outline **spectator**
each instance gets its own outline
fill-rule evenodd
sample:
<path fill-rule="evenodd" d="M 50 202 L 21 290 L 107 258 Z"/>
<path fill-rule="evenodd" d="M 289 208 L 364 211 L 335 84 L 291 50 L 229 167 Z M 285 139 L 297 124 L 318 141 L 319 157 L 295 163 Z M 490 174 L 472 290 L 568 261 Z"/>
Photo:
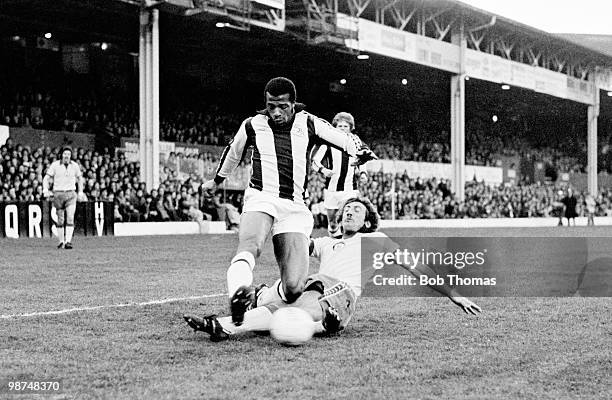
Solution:
<path fill-rule="evenodd" d="M 578 203 L 576 197 L 575 197 L 572 189 L 568 187 L 567 191 L 567 195 L 561 200 L 564 206 L 564 215 L 568 222 L 568 226 L 570 226 L 570 219 L 573 220 L 573 225 L 576 226 L 575 218 L 578 216 L 577 211 L 577 205 Z"/>

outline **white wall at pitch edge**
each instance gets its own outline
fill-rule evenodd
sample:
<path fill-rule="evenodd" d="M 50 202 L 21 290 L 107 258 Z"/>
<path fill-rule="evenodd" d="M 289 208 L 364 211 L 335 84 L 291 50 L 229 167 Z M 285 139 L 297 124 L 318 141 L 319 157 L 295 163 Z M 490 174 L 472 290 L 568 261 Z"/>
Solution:
<path fill-rule="evenodd" d="M 451 179 L 453 171 L 451 164 L 436 163 L 407 161 L 381 160 L 373 160 L 366 164 L 367 171 L 373 174 L 382 170 L 385 173 L 398 173 L 402 174 L 405 170 L 411 178 L 415 178 L 420 177 L 424 179 L 436 178 Z M 479 182 L 484 181 L 488 184 L 496 185 L 503 182 L 503 168 L 497 167 L 476 166 L 466 165 L 464 174 L 466 181 L 470 181 L 476 178 Z"/>
<path fill-rule="evenodd" d="M 194 222 L 144 222 L 114 223 L 114 236 L 146 236 L 171 235 L 211 233 L 211 234 L 234 233 L 228 230 L 227 232 L 225 222 L 219 221 L 212 221 L 214 222 L 205 221 L 203 231 L 198 223 Z"/>
<path fill-rule="evenodd" d="M 432 220 L 426 219 L 402 220 L 381 220 L 380 228 L 496 228 L 505 227 L 510 228 L 514 227 L 519 228 L 542 227 L 556 227 L 558 223 L 558 218 L 469 218 L 464 219 L 436 219 Z M 595 217 L 594 222 L 596 226 L 612 226 L 612 217 Z M 576 225 L 586 227 L 587 223 L 587 217 L 580 217 L 576 219 Z M 567 219 L 563 218 L 563 224 L 567 226 Z M 563 230 L 563 227 L 558 228 Z"/>

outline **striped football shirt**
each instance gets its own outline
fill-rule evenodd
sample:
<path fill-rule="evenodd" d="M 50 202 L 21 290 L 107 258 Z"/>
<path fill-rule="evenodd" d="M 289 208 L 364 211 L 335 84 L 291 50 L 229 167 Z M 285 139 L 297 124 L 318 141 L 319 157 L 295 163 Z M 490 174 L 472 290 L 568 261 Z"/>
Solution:
<path fill-rule="evenodd" d="M 345 191 L 357 189 L 357 182 L 355 175 L 360 171 L 359 167 L 351 166 L 357 159 L 354 157 L 350 157 L 347 153 L 326 145 L 322 145 L 317 149 L 313 158 L 313 163 L 317 168 L 323 165 L 323 161 L 326 160 L 329 169 L 333 171 L 333 175 L 326 179 L 326 188 L 330 191 Z"/>
<path fill-rule="evenodd" d="M 357 151 L 357 144 L 341 131 L 337 130 L 329 123 L 305 111 L 296 112 L 293 122 L 282 126 L 275 125 L 267 114 L 259 114 L 243 121 L 237 133 L 223 152 L 216 173 L 215 181 L 219 184 L 233 172 L 246 153 L 247 149 L 252 146 L 250 187 L 280 198 L 303 202 L 313 148 L 325 144 L 347 152 L 354 156 Z"/>

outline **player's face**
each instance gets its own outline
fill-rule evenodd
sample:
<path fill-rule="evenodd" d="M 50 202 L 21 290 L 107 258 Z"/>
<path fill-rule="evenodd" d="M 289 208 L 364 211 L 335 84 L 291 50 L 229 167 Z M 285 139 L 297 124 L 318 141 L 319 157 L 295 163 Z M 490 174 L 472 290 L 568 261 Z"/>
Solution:
<path fill-rule="evenodd" d="M 70 162 L 71 156 L 71 152 L 68 150 L 64 150 L 62 153 L 62 163 L 67 164 Z"/>
<path fill-rule="evenodd" d="M 267 111 L 269 115 L 273 120 L 276 124 L 281 125 L 285 124 L 292 120 L 294 113 L 295 108 L 295 104 L 289 100 L 289 94 L 284 94 L 280 96 L 272 96 L 270 93 L 266 92 L 266 105 Z"/>
<path fill-rule="evenodd" d="M 367 212 L 366 207 L 362 203 L 358 202 L 353 202 L 346 205 L 343 210 L 342 221 L 342 225 L 344 233 L 352 234 L 359 231 L 364 225 Z"/>
<path fill-rule="evenodd" d="M 351 133 L 351 125 L 346 121 L 340 121 L 336 124 L 336 128 L 346 133 Z"/>

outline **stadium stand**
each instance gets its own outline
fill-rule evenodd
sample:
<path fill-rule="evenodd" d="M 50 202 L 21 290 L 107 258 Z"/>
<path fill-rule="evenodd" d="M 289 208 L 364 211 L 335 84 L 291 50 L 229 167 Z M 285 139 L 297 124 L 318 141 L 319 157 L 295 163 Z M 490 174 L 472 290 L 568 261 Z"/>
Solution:
<path fill-rule="evenodd" d="M 426 180 L 406 174 L 387 174 L 380 172 L 371 175 L 369 182 L 360 188 L 376 205 L 383 219 L 391 219 L 393 203 L 395 206 L 395 216 L 400 219 L 431 219 L 452 218 L 547 217 L 556 216 L 555 211 L 556 204 L 564 197 L 564 185 L 544 185 L 540 184 L 506 185 L 494 186 L 475 181 L 467 182 L 466 187 L 466 199 L 463 203 L 456 201 L 446 180 L 433 178 Z M 325 213 L 322 207 L 324 179 L 317 175 L 311 175 L 309 181 L 310 207 L 320 227 L 326 227 Z M 612 189 L 601 189 L 596 200 L 596 216 L 612 216 Z M 585 215 L 583 208 L 586 193 L 578 192 L 579 215 Z M 391 186 L 395 180 L 395 193 Z"/>
<path fill-rule="evenodd" d="M 61 131 L 107 134 L 116 139 L 123 137 L 139 137 L 137 101 L 124 92 L 100 92 L 82 77 L 75 74 L 49 73 L 42 75 L 48 78 L 36 85 L 32 85 L 39 70 L 23 73 L 15 79 L 13 74 L 5 73 L 0 75 L 1 85 L 4 90 L 0 91 L 0 122 L 11 127 L 28 127 Z M 573 130 L 539 132 L 531 129 L 524 131 L 514 125 L 499 125 L 493 130 L 484 118 L 475 116 L 466 123 L 466 165 L 500 166 L 500 156 L 520 156 L 535 162 L 542 162 L 559 173 L 570 172 L 586 172 L 586 139 L 574 134 Z M 411 122 L 401 121 L 390 123 L 369 115 L 360 115 L 357 133 L 384 159 L 446 163 L 450 162 L 450 131 L 427 121 L 425 117 L 417 117 Z M 160 139 L 164 141 L 219 146 L 223 146 L 231 137 L 241 122 L 241 117 L 221 110 L 219 106 L 208 102 L 191 104 L 187 109 L 182 107 L 162 113 L 160 124 Z M 608 155 L 610 143 L 610 137 L 602 137 L 599 152 L 599 170 L 612 173 L 612 157 Z M 421 114 L 428 115 L 425 109 Z"/>
<path fill-rule="evenodd" d="M 380 172 L 371 174 L 370 181 L 361 188 L 377 206 L 384 218 L 391 218 L 391 208 L 394 203 L 396 217 L 404 219 L 527 217 L 547 217 L 553 215 L 554 203 L 560 201 L 562 186 L 537 184 L 525 185 L 492 186 L 473 181 L 466 185 L 466 201 L 462 203 L 455 201 L 446 180 L 433 178 L 427 180 L 402 174 L 387 174 Z M 114 202 L 115 220 L 123 222 L 200 220 L 225 218 L 229 210 L 233 219 L 240 208 L 241 193 L 233 193 L 224 203 L 219 195 L 213 199 L 206 199 L 198 193 L 198 185 L 201 180 L 194 176 L 182 182 L 178 180 L 176 172 L 165 167 L 159 189 L 148 190 L 139 180 L 139 163 L 126 161 L 124 154 L 113 155 L 108 152 L 100 152 L 78 148 L 75 153 L 76 161 L 81 165 L 85 180 L 85 191 L 89 199 Z M 56 159 L 57 149 L 43 148 L 33 149 L 14 143 L 10 140 L 0 148 L 0 201 L 38 201 L 42 199 L 42 178 L 48 165 Z M 310 206 L 320 226 L 326 225 L 322 208 L 324 180 L 321 176 L 313 173 L 309 178 Z M 596 201 L 596 216 L 612 216 L 612 189 L 601 189 Z M 215 156 L 208 154 L 201 157 L 202 162 L 213 166 L 216 162 Z M 578 193 L 579 205 L 584 204 L 584 193 Z M 391 193 L 395 181 L 395 196 Z"/>
<path fill-rule="evenodd" d="M 177 87 L 163 94 L 175 108 L 161 107 L 160 137 L 163 141 L 211 146 L 215 151 L 189 155 L 171 153 L 162 159 L 159 188 L 151 190 L 139 182 L 139 166 L 123 154 L 114 151 L 122 138 L 135 138 L 139 136 L 137 100 L 129 88 L 105 88 L 90 82 L 89 76 L 63 71 L 60 64 L 35 63 L 28 67 L 7 63 L 0 66 L 0 123 L 7 126 L 109 135 L 114 146 L 100 149 L 78 149 L 75 155 L 84 172 L 86 193 L 90 199 L 114 202 L 115 221 L 166 221 L 224 219 L 235 225 L 235 214 L 240 211 L 241 195 L 240 191 L 231 191 L 222 198 L 204 199 L 198 192 L 199 183 L 214 171 L 219 151 L 235 132 L 246 112 L 242 109 L 221 106 L 210 99 L 221 98 L 215 94 L 197 92 L 188 82 L 173 77 Z M 558 184 L 533 184 L 521 177 L 514 184 L 494 186 L 474 181 L 466 183 L 466 201 L 461 203 L 454 200 L 447 181 L 438 178 L 424 179 L 404 173 L 391 174 L 371 173 L 371 180 L 361 189 L 375 202 L 384 218 L 423 219 L 446 218 L 545 217 L 553 214 L 554 204 L 560 200 L 559 190 L 566 186 Z M 547 121 L 531 125 L 514 121 L 512 116 L 503 124 L 492 124 L 488 115 L 474 114 L 466 122 L 466 165 L 501 166 L 504 156 L 542 165 L 550 181 L 555 182 L 559 174 L 586 172 L 586 138 L 577 134 L 583 127 L 556 129 Z M 382 159 L 439 163 L 450 163 L 449 129 L 437 119 L 429 118 L 433 111 L 420 103 L 410 117 L 390 118 L 365 110 L 357 115 L 357 132 Z M 39 201 L 42 195 L 42 178 L 47 167 L 56 157 L 56 149 L 27 147 L 9 140 L 0 150 L 0 201 Z M 323 179 L 314 173 L 309 180 L 309 205 L 319 226 L 326 226 L 323 202 Z M 609 129 L 602 129 L 598 158 L 600 172 L 612 172 Z M 612 191 L 602 187 L 597 198 L 596 215 L 612 215 Z M 248 165 L 242 164 L 239 181 L 248 175 Z M 584 194 L 579 192 L 579 205 L 584 203 Z M 487 109 L 487 104 L 476 103 L 480 109 Z M 322 102 L 313 108 L 330 107 Z"/>

